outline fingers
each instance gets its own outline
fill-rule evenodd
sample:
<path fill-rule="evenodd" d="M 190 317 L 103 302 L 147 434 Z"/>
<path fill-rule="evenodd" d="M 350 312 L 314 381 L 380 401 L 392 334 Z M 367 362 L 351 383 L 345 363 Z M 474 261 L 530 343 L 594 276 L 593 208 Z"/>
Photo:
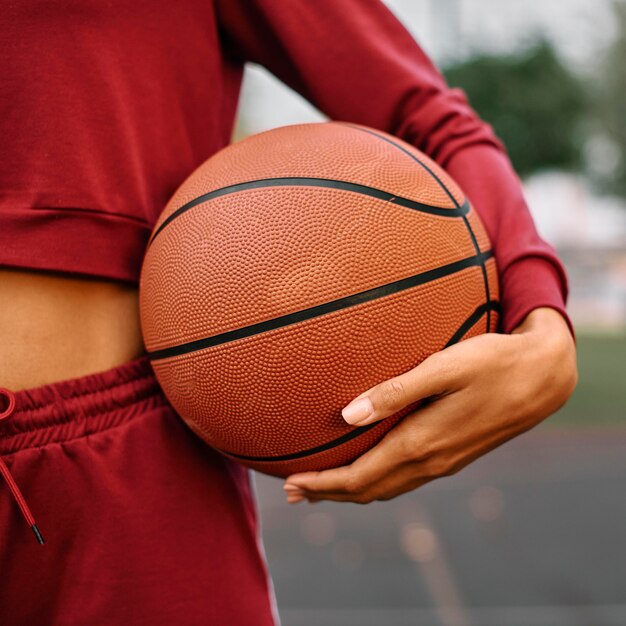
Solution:
<path fill-rule="evenodd" d="M 332 492 L 333 491 L 343 490 L 348 483 L 352 480 L 352 476 L 354 472 L 352 466 L 345 466 L 334 469 L 317 472 L 307 472 L 293 475 L 288 477 L 286 481 L 285 488 L 288 494 L 306 491 Z"/>
<path fill-rule="evenodd" d="M 466 422 L 468 398 L 461 392 L 450 394 L 406 416 L 391 429 L 380 442 L 348 466 L 324 471 L 295 474 L 288 477 L 285 486 L 289 502 L 294 503 L 306 499 L 312 502 L 327 500 L 366 503 L 376 500 L 386 500 L 421 486 L 439 477 L 449 475 L 458 467 L 459 447 L 475 448 L 475 442 L 466 440 L 471 430 L 458 427 L 459 418 Z"/>
<path fill-rule="evenodd" d="M 307 499 L 310 503 L 314 503 L 326 500 L 341 502 L 350 502 L 358 504 L 368 504 L 375 501 L 386 501 L 418 488 L 422 486 L 431 480 L 430 478 L 416 479 L 410 476 L 408 468 L 387 476 L 382 480 L 363 492 L 358 494 L 347 494 L 339 492 L 305 492 L 300 498 Z"/>
<path fill-rule="evenodd" d="M 347 491 L 344 485 L 337 489 L 326 491 L 315 489 L 300 489 L 296 492 L 287 491 L 289 503 L 295 503 L 305 500 L 314 503 L 325 500 L 340 502 L 349 502 L 361 504 L 366 504 L 376 501 L 385 501 L 424 485 L 432 479 L 427 477 L 417 477 L 412 474 L 414 470 L 407 466 L 399 468 L 368 485 L 362 487 L 356 486 Z"/>
<path fill-rule="evenodd" d="M 288 476 L 284 487 L 291 502 L 299 501 L 305 498 L 360 502 L 370 501 L 385 490 L 383 483 L 391 480 L 398 471 L 404 468 L 406 457 L 401 454 L 402 440 L 389 434 L 383 440 L 348 466 L 317 472 L 307 472 Z"/>
<path fill-rule="evenodd" d="M 285 488 L 288 492 L 290 486 L 295 487 L 303 491 L 314 493 L 330 493 L 339 492 L 349 495 L 357 495 L 367 490 L 382 477 L 391 471 L 395 464 L 390 453 L 378 450 L 380 443 L 350 465 L 319 472 L 310 472 L 293 475 L 287 478 Z"/>
<path fill-rule="evenodd" d="M 455 357 L 455 351 L 448 349 L 430 356 L 419 365 L 411 370 L 381 383 L 361 394 L 343 409 L 342 414 L 346 422 L 352 425 L 361 427 L 385 418 L 416 402 L 434 396 L 449 392 L 454 386 L 459 377 L 460 367 Z"/>

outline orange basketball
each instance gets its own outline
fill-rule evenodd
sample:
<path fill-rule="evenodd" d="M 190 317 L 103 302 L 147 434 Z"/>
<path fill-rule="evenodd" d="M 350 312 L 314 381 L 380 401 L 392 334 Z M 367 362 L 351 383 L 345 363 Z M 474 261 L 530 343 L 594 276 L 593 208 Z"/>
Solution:
<path fill-rule="evenodd" d="M 152 234 L 143 265 L 140 287 L 141 320 L 145 342 L 158 380 L 174 408 L 197 435 L 224 454 L 262 472 L 280 476 L 348 464 L 379 441 L 412 407 L 373 425 L 355 428 L 343 421 L 341 409 L 364 390 L 412 368 L 433 353 L 465 338 L 497 329 L 498 287 L 495 263 L 483 225 L 459 188 L 441 168 L 411 145 L 383 132 L 349 123 L 331 122 L 287 126 L 252 136 L 217 153 L 191 175 L 170 200 Z"/>

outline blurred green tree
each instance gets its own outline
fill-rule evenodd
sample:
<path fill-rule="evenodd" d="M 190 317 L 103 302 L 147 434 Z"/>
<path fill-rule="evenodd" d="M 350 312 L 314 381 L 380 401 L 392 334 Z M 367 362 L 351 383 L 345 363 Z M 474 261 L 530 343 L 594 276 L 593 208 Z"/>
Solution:
<path fill-rule="evenodd" d="M 587 108 L 587 100 L 583 84 L 560 59 L 551 43 L 541 38 L 531 47 L 517 54 L 500 56 L 482 54 L 446 68 L 444 73 L 450 85 L 461 87 L 467 94 L 472 105 L 482 118 L 493 125 L 495 132 L 504 142 L 517 172 L 524 177 L 538 170 L 549 168 L 581 170 L 583 141 L 582 120 Z"/>
<path fill-rule="evenodd" d="M 608 167 L 596 177 L 605 189 L 626 198 L 626 2 L 614 2 L 614 10 L 618 34 L 608 49 L 599 71 L 596 105 L 597 120 L 600 127 L 600 132 L 615 150 L 615 154 Z"/>

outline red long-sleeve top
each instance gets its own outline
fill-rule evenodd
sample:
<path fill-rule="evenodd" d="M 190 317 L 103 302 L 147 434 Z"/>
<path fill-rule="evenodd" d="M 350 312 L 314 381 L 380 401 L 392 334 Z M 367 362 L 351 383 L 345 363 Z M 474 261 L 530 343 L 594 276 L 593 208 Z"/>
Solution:
<path fill-rule="evenodd" d="M 180 0 L 174 3 L 161 0 L 68 0 L 52 3 L 41 0 L 25 0 L 4 5 L 0 34 L 0 260 L 0 265 L 77 273 L 136 282 L 147 240 L 160 211 L 180 183 L 202 162 L 230 142 L 245 61 L 261 63 L 333 119 L 357 122 L 395 134 L 430 155 L 458 181 L 480 214 L 492 241 L 500 275 L 504 331 L 511 331 L 531 309 L 546 305 L 563 313 L 567 290 L 566 273 L 551 247 L 538 236 L 522 194 L 521 186 L 502 146 L 488 125 L 479 119 L 460 90 L 451 89 L 411 36 L 379 0 Z"/>

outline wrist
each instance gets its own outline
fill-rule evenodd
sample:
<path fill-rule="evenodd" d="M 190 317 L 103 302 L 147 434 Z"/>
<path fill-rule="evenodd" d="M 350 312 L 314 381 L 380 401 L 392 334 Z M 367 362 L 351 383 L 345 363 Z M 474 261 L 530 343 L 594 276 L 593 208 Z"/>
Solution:
<path fill-rule="evenodd" d="M 559 311 L 545 306 L 531 311 L 511 333 L 523 338 L 524 346 L 523 356 L 528 359 L 529 372 L 536 368 L 541 372 L 544 385 L 548 391 L 547 400 L 550 407 L 550 413 L 555 411 L 567 401 L 576 386 L 578 378 L 575 343 L 568 324 Z"/>

